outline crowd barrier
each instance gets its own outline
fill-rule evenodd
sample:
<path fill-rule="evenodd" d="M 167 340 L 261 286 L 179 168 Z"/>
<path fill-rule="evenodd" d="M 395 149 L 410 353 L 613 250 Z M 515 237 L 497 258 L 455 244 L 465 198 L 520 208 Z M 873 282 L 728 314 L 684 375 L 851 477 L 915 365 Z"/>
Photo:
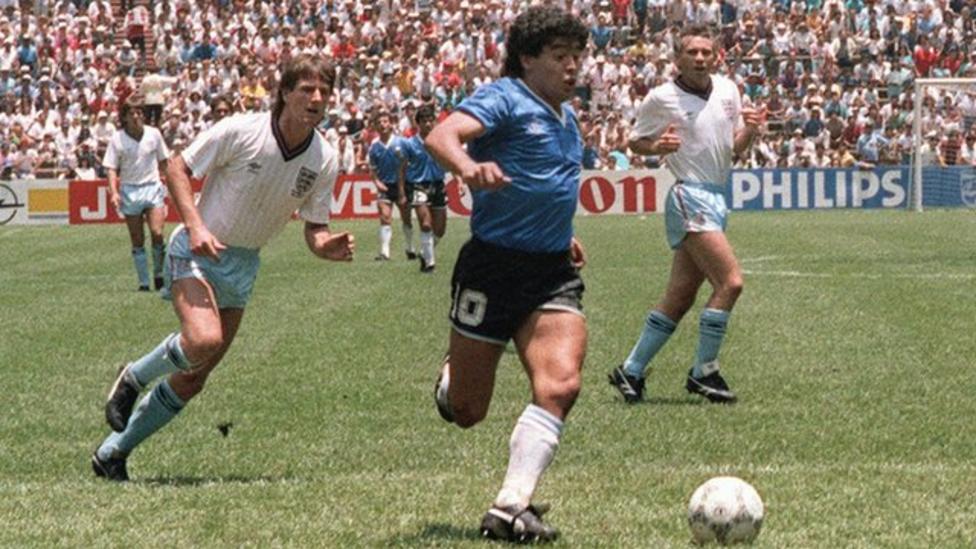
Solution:
<path fill-rule="evenodd" d="M 905 165 L 867 170 L 826 168 L 769 170 L 736 170 L 730 176 L 727 187 L 727 202 L 732 210 L 777 210 L 905 208 L 909 199 L 910 171 Z M 70 224 L 117 223 L 123 220 L 109 205 L 107 181 L 16 180 L 0 182 L 0 224 Z M 667 193 L 675 179 L 667 169 L 624 171 L 583 171 L 579 195 L 577 215 L 648 214 L 663 211 Z M 376 218 L 377 189 L 367 174 L 341 175 L 334 187 L 332 213 L 334 219 Z M 448 216 L 463 217 L 470 214 L 471 198 L 459 181 L 453 178 L 446 184 Z M 976 207 L 976 195 L 964 189 L 976 186 L 976 170 L 968 169 L 958 175 L 961 192 L 946 193 L 943 206 L 961 206 Z M 168 208 L 167 219 L 173 223 L 179 220 L 174 208 Z M 199 192 L 200 182 L 194 182 L 195 190 Z"/>

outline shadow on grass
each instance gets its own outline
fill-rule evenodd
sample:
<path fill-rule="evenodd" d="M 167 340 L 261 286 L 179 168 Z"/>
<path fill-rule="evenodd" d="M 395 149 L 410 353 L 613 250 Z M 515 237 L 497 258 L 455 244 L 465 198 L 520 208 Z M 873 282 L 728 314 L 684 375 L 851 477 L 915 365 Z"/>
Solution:
<path fill-rule="evenodd" d="M 698 398 L 680 397 L 650 397 L 640 402 L 627 404 L 627 407 L 636 406 L 702 406 L 710 404 L 703 399 Z"/>
<path fill-rule="evenodd" d="M 439 523 L 434 524 L 427 524 L 420 532 L 413 534 L 401 534 L 388 539 L 385 546 L 412 545 L 419 545 L 424 546 L 438 542 L 446 542 L 467 540 L 473 541 L 482 539 L 478 528 L 468 527 L 462 528 L 451 524 Z"/>
<path fill-rule="evenodd" d="M 137 484 L 157 486 L 192 487 L 213 484 L 267 484 L 287 482 L 293 479 L 282 477 L 258 476 L 230 475 L 221 475 L 223 476 L 200 477 L 182 476 L 158 477 L 154 477 L 143 479 L 135 479 L 132 483 Z"/>

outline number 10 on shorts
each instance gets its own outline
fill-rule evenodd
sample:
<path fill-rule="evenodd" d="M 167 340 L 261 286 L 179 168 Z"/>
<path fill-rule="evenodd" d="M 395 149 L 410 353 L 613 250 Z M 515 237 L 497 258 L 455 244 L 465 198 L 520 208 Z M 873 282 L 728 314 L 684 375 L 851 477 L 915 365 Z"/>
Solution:
<path fill-rule="evenodd" d="M 465 325 L 474 327 L 480 325 L 484 319 L 487 305 L 487 296 L 480 291 L 468 289 L 464 289 L 456 293 L 456 298 L 454 304 L 453 317 L 461 323 Z"/>

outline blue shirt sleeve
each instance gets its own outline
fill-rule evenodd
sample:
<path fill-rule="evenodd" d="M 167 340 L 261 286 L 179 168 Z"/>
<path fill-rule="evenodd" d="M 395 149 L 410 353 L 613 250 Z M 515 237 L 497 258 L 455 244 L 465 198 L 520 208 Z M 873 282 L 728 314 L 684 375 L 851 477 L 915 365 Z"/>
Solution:
<path fill-rule="evenodd" d="M 474 94 L 460 103 L 458 109 L 476 118 L 485 129 L 485 135 L 490 135 L 504 122 L 509 115 L 511 110 L 508 94 L 496 83 L 480 86 Z"/>

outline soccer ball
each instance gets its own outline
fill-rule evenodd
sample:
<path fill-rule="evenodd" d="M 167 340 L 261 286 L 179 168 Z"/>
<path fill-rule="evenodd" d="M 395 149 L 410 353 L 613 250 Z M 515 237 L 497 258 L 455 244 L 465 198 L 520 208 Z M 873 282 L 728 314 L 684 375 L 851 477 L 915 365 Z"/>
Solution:
<path fill-rule="evenodd" d="M 705 482 L 695 490 L 690 499 L 688 510 L 688 520 L 694 541 L 700 544 L 716 541 L 720 544 L 749 543 L 754 540 L 759 533 L 764 517 L 764 505 L 757 491 L 748 483 L 737 477 L 715 477 Z"/>

